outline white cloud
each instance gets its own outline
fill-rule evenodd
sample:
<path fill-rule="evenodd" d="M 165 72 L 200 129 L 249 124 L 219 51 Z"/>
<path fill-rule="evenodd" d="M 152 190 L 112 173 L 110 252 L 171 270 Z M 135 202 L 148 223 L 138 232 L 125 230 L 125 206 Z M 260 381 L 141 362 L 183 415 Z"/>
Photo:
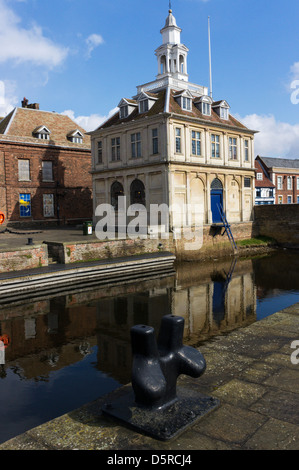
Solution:
<path fill-rule="evenodd" d="M 291 67 L 291 71 L 292 79 L 293 80 L 299 79 L 299 62 L 295 62 Z"/>
<path fill-rule="evenodd" d="M 11 60 L 18 64 L 28 62 L 43 66 L 49 69 L 59 65 L 64 61 L 68 54 L 68 49 L 56 44 L 51 40 L 45 37 L 41 28 L 37 24 L 33 24 L 30 29 L 26 29 L 21 26 L 21 20 L 6 3 L 6 0 L 0 0 L 0 9 L 1 13 L 0 18 L 0 63 L 4 63 Z"/>
<path fill-rule="evenodd" d="M 295 124 L 293 125 L 289 123 L 277 121 L 273 115 L 261 115 L 254 114 L 243 117 L 245 118 L 239 117 L 237 118 L 249 128 L 260 132 L 255 135 L 255 155 L 278 157 L 299 158 L 299 124 Z"/>
<path fill-rule="evenodd" d="M 18 99 L 15 92 L 16 88 L 16 86 L 15 82 L 9 81 L 1 81 L 0 79 L 0 117 L 4 117 L 16 107 L 18 102 Z"/>
<path fill-rule="evenodd" d="M 104 43 L 104 40 L 101 35 L 97 34 L 92 34 L 86 39 L 87 49 L 88 47 L 87 53 L 87 57 L 90 58 L 93 50 L 100 45 Z"/>
<path fill-rule="evenodd" d="M 74 121 L 80 126 L 87 131 L 93 131 L 114 114 L 116 113 L 119 108 L 113 108 L 108 114 L 108 116 L 102 116 L 98 114 L 94 114 L 87 116 L 75 116 L 75 112 L 72 110 L 66 110 L 60 114 L 65 115 L 66 115 Z"/>

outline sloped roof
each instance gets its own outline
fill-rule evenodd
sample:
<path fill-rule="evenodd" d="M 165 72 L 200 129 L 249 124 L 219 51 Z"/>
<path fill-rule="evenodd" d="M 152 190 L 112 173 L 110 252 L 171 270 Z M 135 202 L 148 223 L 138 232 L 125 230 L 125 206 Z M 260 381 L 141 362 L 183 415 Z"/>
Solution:
<path fill-rule="evenodd" d="M 42 145 L 51 146 L 51 145 L 74 148 L 86 148 L 90 149 L 90 137 L 83 128 L 79 126 L 71 119 L 68 116 L 56 113 L 27 108 L 15 108 L 12 112 L 5 117 L 0 123 L 0 141 L 8 141 L 32 143 Z M 51 132 L 49 140 L 41 140 L 34 137 L 34 130 L 44 126 Z M 84 135 L 83 144 L 73 143 L 67 138 L 74 129 L 77 129 Z"/>
<path fill-rule="evenodd" d="M 250 130 L 246 126 L 229 114 L 229 119 L 227 120 L 220 118 L 216 112 L 212 108 L 211 116 L 203 115 L 193 102 L 192 107 L 192 111 L 186 111 L 182 109 L 178 103 L 174 98 L 175 92 L 171 91 L 170 96 L 169 110 L 170 112 L 182 115 L 187 116 L 198 118 L 207 122 L 216 123 L 220 124 L 239 128 L 245 130 Z"/>
<path fill-rule="evenodd" d="M 267 174 L 266 174 L 264 169 L 258 160 L 255 160 L 255 165 L 256 173 L 262 173 L 263 175 L 263 179 L 261 180 L 256 179 L 255 182 L 255 187 L 258 188 L 275 188 L 275 186 L 270 179 Z"/>
<path fill-rule="evenodd" d="M 261 156 L 257 157 L 269 168 L 276 168 L 299 169 L 299 159 L 287 159 L 283 158 L 267 157 L 259 157 Z"/>
<path fill-rule="evenodd" d="M 123 122 L 129 122 L 135 120 L 142 119 L 146 116 L 150 116 L 158 114 L 164 111 L 165 91 L 155 94 L 157 100 L 149 111 L 144 113 L 140 114 L 138 108 L 137 108 L 127 117 L 123 119 L 120 119 L 119 112 L 117 112 L 109 119 L 104 123 L 97 129 L 104 129 L 119 124 Z"/>
<path fill-rule="evenodd" d="M 211 116 L 207 116 L 201 113 L 199 109 L 195 106 L 194 102 L 199 100 L 198 98 L 194 98 L 192 104 L 192 111 L 187 111 L 183 110 L 176 100 L 178 94 L 178 90 L 170 90 L 169 97 L 169 113 L 173 113 L 179 116 L 195 118 L 199 119 L 208 123 L 218 124 L 249 131 L 253 133 L 256 131 L 252 131 L 231 115 L 229 113 L 229 120 L 222 119 L 212 108 Z M 148 112 L 140 114 L 137 108 L 127 118 L 121 119 L 117 111 L 113 116 L 100 126 L 97 130 L 108 128 L 119 124 L 142 119 L 146 116 L 150 117 L 164 112 L 165 108 L 165 104 L 167 97 L 166 91 L 165 89 L 157 93 L 150 93 L 158 99 Z"/>
<path fill-rule="evenodd" d="M 0 134 L 3 134 L 5 131 L 7 127 L 14 112 L 15 111 L 11 111 L 6 117 L 2 118 L 2 120 L 0 122 Z"/>

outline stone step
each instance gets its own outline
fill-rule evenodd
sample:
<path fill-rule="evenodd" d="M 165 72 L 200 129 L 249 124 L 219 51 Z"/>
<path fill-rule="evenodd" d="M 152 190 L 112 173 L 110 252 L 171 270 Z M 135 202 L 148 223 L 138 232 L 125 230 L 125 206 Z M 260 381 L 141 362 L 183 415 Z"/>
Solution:
<path fill-rule="evenodd" d="M 176 257 L 171 253 L 163 253 L 115 259 L 110 261 L 106 260 L 88 264 L 89 265 L 63 266 L 58 263 L 56 268 L 46 268 L 39 272 L 32 272 L 16 273 L 0 280 L 0 304 L 19 299 L 32 298 L 37 295 L 44 294 L 49 294 L 60 289 L 61 292 L 66 290 L 88 288 L 103 286 L 122 284 L 126 282 L 136 282 L 150 278 L 174 275 L 174 264 Z"/>

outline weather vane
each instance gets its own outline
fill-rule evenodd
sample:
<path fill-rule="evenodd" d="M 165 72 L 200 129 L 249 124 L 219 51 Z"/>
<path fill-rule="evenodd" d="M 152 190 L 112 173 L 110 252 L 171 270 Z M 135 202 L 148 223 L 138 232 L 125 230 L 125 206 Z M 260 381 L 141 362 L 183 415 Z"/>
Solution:
<path fill-rule="evenodd" d="M 169 10 L 172 11 L 172 5 L 171 0 L 169 0 Z"/>

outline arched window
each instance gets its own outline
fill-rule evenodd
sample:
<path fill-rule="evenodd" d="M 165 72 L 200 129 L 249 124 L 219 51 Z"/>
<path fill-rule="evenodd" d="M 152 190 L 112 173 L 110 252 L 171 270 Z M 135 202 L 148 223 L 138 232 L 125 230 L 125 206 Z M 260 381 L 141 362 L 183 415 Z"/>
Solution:
<path fill-rule="evenodd" d="M 164 54 L 162 57 L 161 55 L 160 64 L 160 73 L 162 74 L 166 73 L 166 57 Z"/>
<path fill-rule="evenodd" d="M 131 202 L 130 200 L 131 205 L 136 204 L 140 204 L 145 206 L 145 188 L 143 182 L 137 179 L 136 179 L 132 182 L 131 186 L 130 191 Z"/>
<path fill-rule="evenodd" d="M 217 178 L 215 178 L 211 184 L 211 190 L 222 190 L 223 188 L 222 182 Z"/>
<path fill-rule="evenodd" d="M 116 181 L 112 184 L 111 189 L 111 205 L 115 208 L 113 209 L 118 210 L 118 198 L 124 195 L 124 191 L 123 187 L 121 183 L 117 181 Z"/>
<path fill-rule="evenodd" d="M 181 54 L 179 58 L 180 71 L 181 73 L 185 73 L 184 57 Z"/>

